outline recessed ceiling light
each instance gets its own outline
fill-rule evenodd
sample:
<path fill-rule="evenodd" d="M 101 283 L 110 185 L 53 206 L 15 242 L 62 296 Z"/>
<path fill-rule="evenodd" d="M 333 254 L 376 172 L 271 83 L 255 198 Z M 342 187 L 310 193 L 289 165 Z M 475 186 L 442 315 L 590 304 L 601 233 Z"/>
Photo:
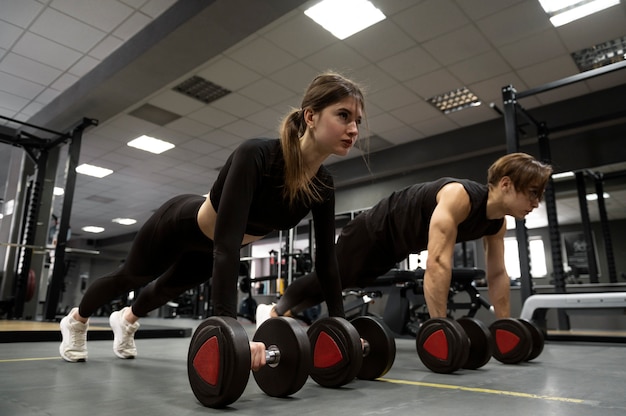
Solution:
<path fill-rule="evenodd" d="M 150 152 L 155 154 L 159 154 L 171 149 L 175 147 L 175 145 L 171 143 L 148 136 L 143 135 L 127 143 L 127 145 L 138 149 Z"/>
<path fill-rule="evenodd" d="M 589 201 L 594 201 L 598 199 L 598 195 L 595 193 L 591 194 L 587 194 L 586 196 L 586 200 Z M 603 194 L 603 198 L 605 199 L 610 198 L 610 195 L 608 193 L 604 192 Z"/>
<path fill-rule="evenodd" d="M 137 220 L 129 218 L 116 218 L 111 221 L 113 222 L 122 225 L 132 225 L 136 223 L 137 221 Z"/>
<path fill-rule="evenodd" d="M 102 227 L 94 226 L 84 226 L 86 227 L 82 227 L 82 230 L 89 233 L 100 233 L 106 230 Z"/>
<path fill-rule="evenodd" d="M 461 110 L 465 108 L 482 105 L 480 99 L 466 87 L 462 87 L 455 90 L 432 97 L 427 101 L 437 108 L 445 114 Z"/>
<path fill-rule="evenodd" d="M 332 34 L 339 39 L 342 40 L 379 22 L 387 17 L 369 1 L 365 0 L 324 0 L 304 11 L 306 15 Z"/>
<path fill-rule="evenodd" d="M 582 72 L 626 60 L 626 36 L 621 37 L 585 48 L 574 52 L 571 55 L 580 71 Z"/>
<path fill-rule="evenodd" d="M 549 16 L 552 24 L 556 27 L 558 27 L 592 14 L 616 5 L 620 3 L 620 0 L 539 0 L 540 4 Z"/>
<path fill-rule="evenodd" d="M 568 172 L 562 172 L 553 174 L 552 177 L 553 180 L 557 180 L 562 179 L 571 178 L 575 176 L 574 172 L 570 171 L 566 171 Z"/>
<path fill-rule="evenodd" d="M 64 195 L 64 189 L 59 187 L 54 187 L 53 191 L 53 195 L 57 196 L 61 196 Z"/>
<path fill-rule="evenodd" d="M 82 164 L 77 167 L 75 172 L 99 178 L 102 178 L 109 175 L 114 172 L 112 170 L 92 165 L 88 164 Z"/>

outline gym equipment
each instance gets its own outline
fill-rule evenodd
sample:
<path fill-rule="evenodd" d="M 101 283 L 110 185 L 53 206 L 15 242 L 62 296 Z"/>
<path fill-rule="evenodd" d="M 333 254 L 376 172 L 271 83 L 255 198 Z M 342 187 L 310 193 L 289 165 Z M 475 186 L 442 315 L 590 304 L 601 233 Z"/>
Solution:
<path fill-rule="evenodd" d="M 301 389 L 308 378 L 312 367 L 310 343 L 305 329 L 293 318 L 280 317 L 267 320 L 258 328 L 252 340 L 265 343 L 267 349 L 266 358 L 268 364 L 253 373 L 258 386 L 268 395 L 274 397 L 288 397 Z"/>
<path fill-rule="evenodd" d="M 432 318 L 425 322 L 418 331 L 416 338 L 416 347 L 418 355 L 426 367 L 435 373 L 448 374 L 454 372 L 461 368 L 472 369 L 477 369 L 485 365 L 489 360 L 492 354 L 491 335 L 485 324 L 472 317 L 465 317 L 456 321 L 450 318 Z"/>
<path fill-rule="evenodd" d="M 214 316 L 207 319 L 200 324 L 192 336 L 187 361 L 188 376 L 193 393 L 204 406 L 215 408 L 225 407 L 238 399 L 245 389 L 249 378 L 251 363 L 251 354 L 247 332 L 235 318 Z M 266 344 L 266 365 L 254 375 L 259 387 L 267 394 L 276 397 L 284 397 L 298 391 L 304 384 L 310 369 L 310 353 L 306 331 L 291 318 L 282 317 L 269 320 L 259 327 L 255 339 Z"/>
<path fill-rule="evenodd" d="M 350 321 L 363 341 L 363 360 L 361 368 L 357 374 L 357 378 L 365 380 L 374 380 L 386 374 L 391 368 L 395 360 L 396 352 L 396 346 L 395 339 L 391 331 L 381 319 L 365 316 L 360 316 Z"/>
<path fill-rule="evenodd" d="M 470 346 L 468 358 L 462 367 L 466 369 L 476 370 L 482 367 L 488 363 L 492 356 L 493 352 L 493 345 L 491 333 L 487 325 L 477 319 L 469 317 L 462 317 L 457 320 L 470 340 Z"/>
<path fill-rule="evenodd" d="M 333 388 L 340 387 L 352 381 L 360 371 L 363 361 L 363 346 L 357 330 L 346 319 L 337 317 L 327 317 L 316 320 L 309 328 L 307 334 L 310 342 L 313 364 L 311 371 L 311 378 L 321 386 Z"/>
<path fill-rule="evenodd" d="M 544 336 L 540 329 L 531 322 L 523 319 L 507 318 L 503 318 L 495 321 L 489 326 L 492 336 L 494 345 L 493 352 L 493 357 L 497 360 L 505 364 L 517 364 L 523 361 L 529 361 L 538 357 L 543 350 L 544 342 Z"/>
<path fill-rule="evenodd" d="M 626 309 L 626 292 L 604 292 L 600 293 L 567 293 L 533 295 L 527 298 L 522 307 L 520 318 L 532 322 L 541 327 L 542 331 L 546 331 L 545 316 L 548 309 L 561 309 L 565 310 L 570 309 L 614 309 L 612 308 Z"/>
<path fill-rule="evenodd" d="M 420 325 L 429 319 L 429 315 L 423 294 L 423 282 L 425 270 L 419 268 L 414 270 L 405 270 L 393 269 L 384 275 L 377 278 L 373 284 L 364 289 L 368 293 L 374 293 L 376 288 L 385 287 L 388 294 L 388 298 L 383 316 L 385 322 L 395 334 L 415 336 Z M 463 316 L 474 317 L 481 307 L 490 310 L 491 306 L 480 294 L 474 285 L 474 281 L 485 278 L 485 270 L 473 268 L 453 268 L 451 276 L 451 283 L 448 295 L 447 312 L 450 319 L 456 311 L 464 311 Z M 467 300 L 462 302 L 461 294 L 467 295 Z"/>

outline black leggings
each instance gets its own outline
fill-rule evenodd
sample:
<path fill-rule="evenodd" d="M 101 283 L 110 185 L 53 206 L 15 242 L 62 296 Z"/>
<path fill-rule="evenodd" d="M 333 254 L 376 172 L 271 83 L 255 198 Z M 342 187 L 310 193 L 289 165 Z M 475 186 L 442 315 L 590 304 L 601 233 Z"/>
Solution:
<path fill-rule="evenodd" d="M 364 215 L 359 215 L 342 229 L 336 245 L 336 252 L 340 275 L 342 289 L 368 286 L 379 276 L 384 274 L 397 264 L 389 250 L 371 237 L 367 229 Z M 324 301 L 316 272 L 312 272 L 293 281 L 288 287 L 276 306 L 277 313 L 281 315 L 289 311 L 295 314 Z"/>
<path fill-rule="evenodd" d="M 182 195 L 171 199 L 159 208 L 146 222 L 136 236 L 126 261 L 117 271 L 97 279 L 86 291 L 79 306 L 79 314 L 83 317 L 89 317 L 101 306 L 126 293 L 144 286 L 132 306 L 132 310 L 135 315 L 142 317 L 188 290 L 208 281 L 212 274 L 213 258 L 213 242 L 201 232 L 197 223 L 197 213 L 205 198 L 197 195 Z"/>

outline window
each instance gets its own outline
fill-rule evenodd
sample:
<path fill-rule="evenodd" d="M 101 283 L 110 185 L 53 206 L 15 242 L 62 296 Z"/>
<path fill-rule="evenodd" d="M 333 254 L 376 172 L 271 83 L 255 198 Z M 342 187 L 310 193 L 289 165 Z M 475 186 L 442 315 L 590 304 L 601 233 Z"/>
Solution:
<path fill-rule="evenodd" d="M 529 237 L 529 246 L 531 269 L 531 275 L 535 278 L 547 276 L 547 271 L 544 246 L 543 241 L 539 236 Z M 517 278 L 521 277 L 519 257 L 518 244 L 516 237 L 505 238 L 504 244 L 505 246 L 505 265 L 508 273 L 511 278 Z"/>

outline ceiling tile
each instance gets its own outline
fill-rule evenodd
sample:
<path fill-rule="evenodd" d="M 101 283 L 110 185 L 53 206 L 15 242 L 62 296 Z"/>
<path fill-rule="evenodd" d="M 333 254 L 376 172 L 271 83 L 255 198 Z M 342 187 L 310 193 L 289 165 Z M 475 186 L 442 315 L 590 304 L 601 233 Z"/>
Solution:
<path fill-rule="evenodd" d="M 50 8 L 47 8 L 36 20 L 30 28 L 32 32 L 60 43 L 81 52 L 87 52 L 101 40 L 105 37 L 106 33 Z"/>
<path fill-rule="evenodd" d="M 260 79 L 261 75 L 253 70 L 227 57 L 223 58 L 213 62 L 208 66 L 199 71 L 197 75 L 225 88 L 230 90 L 235 91 Z"/>
<path fill-rule="evenodd" d="M 17 77 L 4 72 L 0 72 L 0 89 L 11 94 L 28 99 L 33 99 L 42 92 L 45 88 L 43 85 L 20 78 Z"/>
<path fill-rule="evenodd" d="M 150 23 L 152 19 L 144 14 L 140 13 L 134 13 L 129 17 L 119 26 L 113 31 L 113 35 L 126 41 L 131 38 L 148 24 Z"/>
<path fill-rule="evenodd" d="M 437 61 L 444 65 L 449 65 L 479 54 L 484 53 L 490 50 L 491 46 L 480 32 L 472 25 L 467 25 L 462 28 L 436 38 L 424 43 L 423 46 Z"/>
<path fill-rule="evenodd" d="M 396 24 L 389 20 L 384 20 L 364 30 L 355 34 L 344 40 L 344 42 L 355 50 L 361 55 L 373 62 L 379 61 L 413 46 L 414 44 L 413 40 L 402 31 Z M 383 38 L 383 34 L 387 40 L 383 42 L 378 41 Z"/>
<path fill-rule="evenodd" d="M 623 36 L 626 34 L 624 23 L 626 19 L 626 2 L 622 1 L 620 5 L 611 7 L 598 13 L 570 23 L 557 28 L 559 35 L 570 52 L 576 51 L 585 48 L 592 47 L 597 44 Z"/>
<path fill-rule="evenodd" d="M 116 0 L 108 0 L 104 2 L 100 0 L 82 0 L 79 2 L 72 0 L 53 0 L 51 6 L 55 9 L 72 16 L 79 20 L 97 28 L 105 32 L 111 32 L 123 22 L 128 16 L 134 12 L 132 8 Z"/>
<path fill-rule="evenodd" d="M 530 88 L 534 88 L 552 81 L 557 80 L 579 73 L 578 69 L 572 59 L 569 55 L 561 55 L 559 57 L 517 70 L 517 72 L 520 77 Z"/>
<path fill-rule="evenodd" d="M 301 59 L 310 55 L 324 48 L 338 40 L 329 32 L 320 29 L 319 25 L 303 13 L 297 13 L 290 19 L 283 22 L 272 30 L 263 33 L 263 37 L 267 39 L 273 43 L 294 56 Z"/>
<path fill-rule="evenodd" d="M 216 108 L 234 115 L 237 115 L 241 117 L 245 117 L 259 111 L 263 108 L 262 102 L 253 101 L 248 98 L 236 93 L 231 93 L 210 104 Z"/>
<path fill-rule="evenodd" d="M 182 132 L 191 136 L 198 136 L 204 134 L 210 130 L 211 130 L 211 127 L 203 123 L 198 122 L 189 118 L 181 118 L 172 122 L 167 125 L 168 128 L 173 130 Z"/>
<path fill-rule="evenodd" d="M 261 79 L 239 90 L 240 94 L 257 102 L 266 104 L 271 106 L 281 102 L 292 96 L 292 92 L 280 85 L 268 79 Z"/>
<path fill-rule="evenodd" d="M 416 46 L 389 57 L 377 63 L 381 68 L 394 76 L 398 81 L 405 81 L 440 68 L 440 64 L 420 46 Z"/>
<path fill-rule="evenodd" d="M 304 91 L 314 77 L 318 75 L 319 71 L 301 61 L 299 61 L 278 71 L 269 76 L 270 79 L 297 94 L 298 95 L 297 100 L 299 102 Z"/>
<path fill-rule="evenodd" d="M 420 3 L 393 16 L 393 20 L 407 33 L 412 36 L 415 40 L 421 43 L 457 29 L 470 23 L 466 16 L 457 6 L 452 0 L 427 0 Z"/>
<path fill-rule="evenodd" d="M 267 40 L 262 38 L 258 38 L 244 46 L 233 51 L 226 55 L 237 62 L 264 75 L 268 75 L 286 66 L 294 63 L 296 59 L 294 56 L 274 45 Z"/>
<path fill-rule="evenodd" d="M 485 80 L 496 76 L 510 72 L 512 68 L 502 58 L 496 51 L 491 51 L 470 58 L 449 66 L 448 68 L 450 72 L 463 82 L 466 86 L 472 83 Z"/>
<path fill-rule="evenodd" d="M 449 71 L 442 69 L 430 73 L 416 78 L 406 82 L 407 87 L 416 92 L 423 100 L 427 100 L 434 96 L 463 86 L 462 82 L 452 75 Z"/>
<path fill-rule="evenodd" d="M 0 15 L 0 19 L 22 28 L 27 28 L 39 14 L 44 7 L 39 1 L 29 0 L 21 0 L 18 2 L 4 1 L 2 4 L 2 14 Z M 0 34 L 4 35 L 1 30 L 0 29 Z"/>
<path fill-rule="evenodd" d="M 18 27 L 14 25 L 4 21 L 0 20 L 0 48 L 7 50 L 17 41 L 22 34 L 22 30 Z"/>
<path fill-rule="evenodd" d="M 440 116 L 430 119 L 421 121 L 411 126 L 427 137 L 432 136 L 456 129 L 460 126 L 454 122 L 450 119 L 441 114 Z"/>
<path fill-rule="evenodd" d="M 427 120 L 438 116 L 442 113 L 429 103 L 424 101 L 420 101 L 394 110 L 393 113 L 397 118 L 408 125 L 410 125 L 423 120 Z"/>
<path fill-rule="evenodd" d="M 455 0 L 458 7 L 462 9 L 472 20 L 477 20 L 495 13 L 525 0 L 496 0 L 498 1 L 490 0 Z"/>
<path fill-rule="evenodd" d="M 476 25 L 480 30 L 489 40 L 494 45 L 499 46 L 514 42 L 537 33 L 542 32 L 552 27 L 547 15 L 537 0 L 523 1 L 515 5 L 477 21 Z"/>
<path fill-rule="evenodd" d="M 193 112 L 188 115 L 188 118 L 200 122 L 209 126 L 218 128 L 223 126 L 236 120 L 237 118 L 230 114 L 220 110 L 212 106 L 208 105 L 203 107 L 198 110 Z"/>
<path fill-rule="evenodd" d="M 171 89 L 166 89 L 166 90 L 153 97 L 149 100 L 149 104 L 180 115 L 187 115 L 206 106 L 204 103 L 175 91 Z"/>
<path fill-rule="evenodd" d="M 20 77 L 43 85 L 51 84 L 63 72 L 59 70 L 13 53 L 9 53 L 4 57 L 0 63 L 0 71 L 15 74 L 19 74 Z"/>
<path fill-rule="evenodd" d="M 502 55 L 513 67 L 522 68 L 564 55 L 567 51 L 557 33 L 553 28 L 530 36 L 518 41 L 500 47 L 499 51 Z"/>
<path fill-rule="evenodd" d="M 397 84 L 397 85 L 384 89 L 378 91 L 370 95 L 369 98 L 376 101 L 379 107 L 381 107 L 383 110 L 392 111 L 400 107 L 403 107 L 417 102 L 420 98 L 401 84 Z"/>
<path fill-rule="evenodd" d="M 341 73 L 348 73 L 369 64 L 367 60 L 357 52 L 346 44 L 342 42 L 333 44 L 326 48 L 304 59 L 307 64 L 319 71 L 335 70 Z"/>

